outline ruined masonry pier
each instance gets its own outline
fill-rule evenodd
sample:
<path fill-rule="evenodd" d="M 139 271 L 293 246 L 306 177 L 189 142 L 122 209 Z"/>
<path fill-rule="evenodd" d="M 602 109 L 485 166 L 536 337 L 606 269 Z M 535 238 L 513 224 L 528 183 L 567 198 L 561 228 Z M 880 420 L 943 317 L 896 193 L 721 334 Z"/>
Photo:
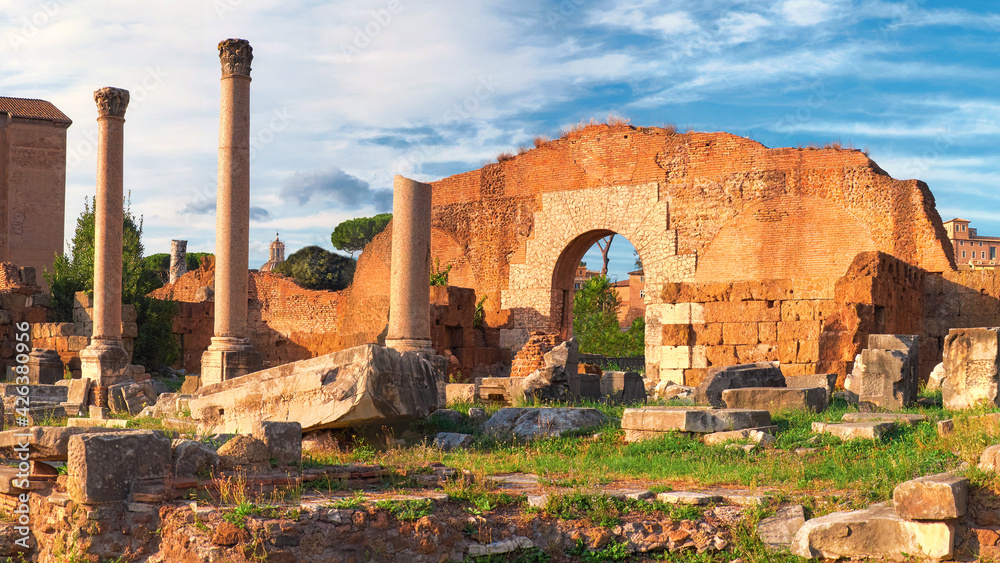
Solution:
<path fill-rule="evenodd" d="M 209 385 L 261 369 L 261 355 L 254 350 L 247 337 L 247 319 L 249 258 L 250 134 L 249 116 L 252 49 L 248 41 L 241 39 L 228 39 L 219 43 L 219 55 L 222 68 L 217 200 L 215 303 L 215 324 L 210 346 L 202 356 L 202 385 Z"/>
<path fill-rule="evenodd" d="M 124 116 L 129 100 L 129 92 L 123 89 L 106 87 L 95 92 L 94 96 L 98 109 L 98 157 L 95 206 L 94 303 L 93 334 L 89 345 L 80 352 L 82 377 L 92 379 L 96 385 L 95 402 L 100 406 L 106 405 L 106 388 L 124 378 L 130 358 L 122 346 L 121 317 L 123 230 L 123 142 Z"/>
<path fill-rule="evenodd" d="M 431 345 L 429 312 L 430 302 L 429 293 L 432 186 L 396 175 L 394 179 L 389 320 L 386 345 L 402 352 L 407 351 L 435 353 Z"/>

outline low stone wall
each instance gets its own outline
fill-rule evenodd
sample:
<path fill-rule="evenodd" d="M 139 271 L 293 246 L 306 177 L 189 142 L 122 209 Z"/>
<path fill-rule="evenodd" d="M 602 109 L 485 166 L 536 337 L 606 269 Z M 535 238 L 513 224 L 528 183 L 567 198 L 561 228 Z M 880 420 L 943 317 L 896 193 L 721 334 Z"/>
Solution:
<path fill-rule="evenodd" d="M 73 378 L 79 378 L 81 374 L 79 352 L 88 345 L 93 332 L 93 300 L 84 292 L 77 292 L 74 298 L 73 323 L 36 323 L 31 326 L 32 347 L 56 351 Z M 132 305 L 123 305 L 121 310 L 122 322 L 122 344 L 130 358 L 132 354 L 134 340 L 138 335 L 136 308 Z"/>

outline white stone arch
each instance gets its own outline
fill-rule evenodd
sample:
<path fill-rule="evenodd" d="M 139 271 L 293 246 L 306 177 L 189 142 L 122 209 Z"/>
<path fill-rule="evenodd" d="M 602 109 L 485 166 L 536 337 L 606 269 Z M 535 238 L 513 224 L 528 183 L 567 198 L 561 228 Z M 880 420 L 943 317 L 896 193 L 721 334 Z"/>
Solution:
<path fill-rule="evenodd" d="M 508 288 L 501 293 L 502 308 L 511 311 L 510 328 L 501 330 L 501 346 L 516 351 L 526 343 L 531 330 L 558 330 L 564 321 L 562 313 L 566 299 L 565 289 L 556 287 L 555 271 L 561 259 L 565 261 L 567 250 L 574 252 L 581 246 L 586 245 L 580 255 L 597 239 L 612 232 L 627 238 L 637 250 L 643 262 L 646 288 L 647 322 L 647 342 L 651 342 L 650 325 L 656 325 L 657 309 L 664 283 L 693 280 L 696 262 L 695 255 L 677 255 L 677 232 L 669 228 L 669 206 L 657 182 L 643 184 L 621 185 L 543 193 L 540 197 L 542 208 L 535 213 L 532 233 L 525 243 L 523 259 L 511 262 Z M 652 351 L 647 343 L 647 365 Z"/>

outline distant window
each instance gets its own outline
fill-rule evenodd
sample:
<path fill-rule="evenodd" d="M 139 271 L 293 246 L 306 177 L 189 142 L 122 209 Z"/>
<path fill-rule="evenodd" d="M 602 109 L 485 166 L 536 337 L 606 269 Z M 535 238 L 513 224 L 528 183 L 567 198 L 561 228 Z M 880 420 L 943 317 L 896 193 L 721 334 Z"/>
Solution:
<path fill-rule="evenodd" d="M 981 247 L 983 246 L 983 242 L 980 241 L 979 244 L 980 248 Z"/>
<path fill-rule="evenodd" d="M 640 276 L 640 282 L 644 282 L 644 276 Z"/>
<path fill-rule="evenodd" d="M 996 258 L 996 247 L 991 247 L 990 250 L 990 258 L 991 260 L 995 260 Z"/>
<path fill-rule="evenodd" d="M 963 250 L 962 253 L 962 257 L 965 258 L 966 256 L 966 251 Z"/>
<path fill-rule="evenodd" d="M 960 241 L 960 246 L 964 246 L 964 241 Z"/>
<path fill-rule="evenodd" d="M 640 290 L 640 298 L 645 298 L 645 292 L 644 290 Z"/>

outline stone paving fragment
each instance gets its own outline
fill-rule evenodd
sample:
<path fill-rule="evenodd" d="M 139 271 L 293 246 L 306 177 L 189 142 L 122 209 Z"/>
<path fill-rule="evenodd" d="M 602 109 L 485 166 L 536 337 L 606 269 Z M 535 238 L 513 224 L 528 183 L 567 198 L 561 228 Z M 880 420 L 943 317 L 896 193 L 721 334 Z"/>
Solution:
<path fill-rule="evenodd" d="M 926 415 L 903 413 L 870 413 L 850 412 L 844 414 L 841 420 L 848 423 L 856 423 L 877 421 L 884 422 L 893 422 L 899 425 L 914 425 L 928 420 Z"/>
<path fill-rule="evenodd" d="M 944 520 L 961 517 L 966 513 L 969 487 L 968 479 L 949 473 L 943 473 L 919 478 L 902 483 L 895 488 L 893 494 L 893 504 L 898 515 L 909 520 Z"/>
<path fill-rule="evenodd" d="M 435 437 L 432 444 L 443 451 L 450 451 L 454 449 L 467 449 L 472 445 L 474 438 L 472 435 L 459 433 L 447 432 L 439 432 Z"/>
<path fill-rule="evenodd" d="M 671 491 L 656 494 L 656 500 L 670 504 L 698 505 L 699 506 L 722 503 L 723 499 L 722 496 L 714 494 L 697 492 Z"/>
<path fill-rule="evenodd" d="M 872 422 L 850 423 L 835 423 L 813 422 L 811 428 L 813 433 L 826 433 L 841 438 L 842 440 L 859 439 L 868 439 L 872 440 L 881 439 L 883 435 L 892 430 L 896 425 L 891 422 Z"/>
<path fill-rule="evenodd" d="M 777 431 L 777 426 L 766 426 L 755 428 L 705 434 L 701 441 L 707 445 L 717 445 L 733 441 L 751 440 L 753 443 L 758 444 L 764 442 L 773 443 L 774 439 L 774 435 Z M 764 436 L 770 436 L 769 440 Z"/>
<path fill-rule="evenodd" d="M 747 387 L 745 388 L 723 390 L 721 396 L 722 403 L 728 408 L 765 410 L 772 412 L 783 410 L 801 410 L 817 413 L 825 411 L 828 405 L 827 393 L 825 388 L 807 388 Z"/>
<path fill-rule="evenodd" d="M 796 534 L 791 547 L 792 553 L 801 557 L 812 558 L 899 558 L 902 553 L 913 557 L 940 560 L 952 558 L 955 533 L 954 526 L 944 522 L 922 522 L 906 520 L 898 515 L 893 508 L 885 502 L 863 510 L 834 513 L 807 521 Z"/>
<path fill-rule="evenodd" d="M 802 505 L 794 505 L 781 508 L 772 516 L 762 519 L 757 526 L 757 533 L 762 542 L 771 550 L 779 550 L 789 548 L 796 534 L 805 522 L 805 514 Z"/>
<path fill-rule="evenodd" d="M 715 409 L 707 407 L 643 407 L 625 409 L 622 419 L 622 427 L 626 432 L 626 440 L 641 439 L 644 432 L 666 432 L 673 431 L 707 433 L 771 426 L 770 412 L 764 410 L 732 409 Z M 630 436 L 629 431 L 636 431 Z"/>
<path fill-rule="evenodd" d="M 550 408 L 503 408 L 496 412 L 483 426 L 484 433 L 500 437 L 513 437 L 523 439 L 533 439 L 559 436 L 564 432 L 599 426 L 607 422 L 607 417 L 599 410 L 592 408 L 574 408 L 552 407 Z"/>

